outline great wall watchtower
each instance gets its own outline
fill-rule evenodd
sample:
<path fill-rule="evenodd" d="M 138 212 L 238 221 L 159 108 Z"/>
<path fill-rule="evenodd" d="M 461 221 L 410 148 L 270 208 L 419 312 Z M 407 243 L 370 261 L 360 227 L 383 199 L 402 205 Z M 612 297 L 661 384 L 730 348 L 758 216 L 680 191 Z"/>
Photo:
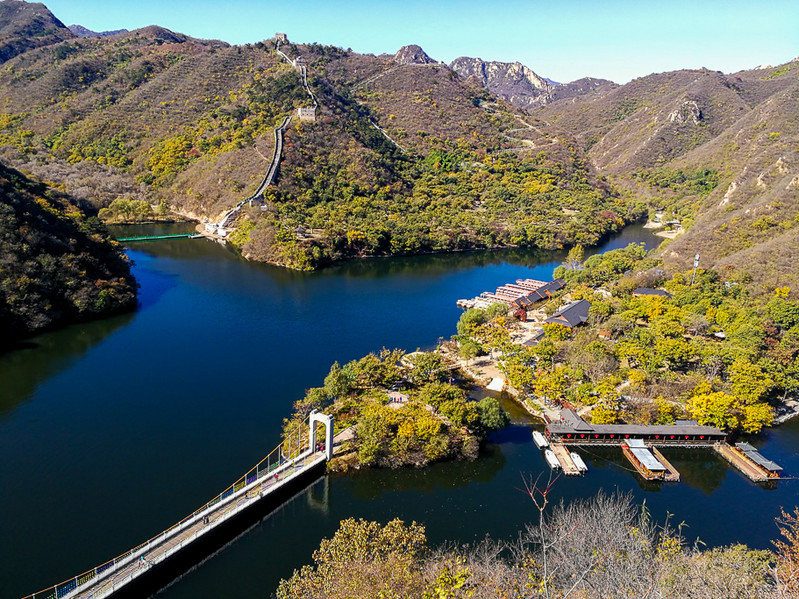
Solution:
<path fill-rule="evenodd" d="M 314 122 L 316 119 L 316 107 L 298 107 L 298 117 L 300 121 L 309 121 Z"/>

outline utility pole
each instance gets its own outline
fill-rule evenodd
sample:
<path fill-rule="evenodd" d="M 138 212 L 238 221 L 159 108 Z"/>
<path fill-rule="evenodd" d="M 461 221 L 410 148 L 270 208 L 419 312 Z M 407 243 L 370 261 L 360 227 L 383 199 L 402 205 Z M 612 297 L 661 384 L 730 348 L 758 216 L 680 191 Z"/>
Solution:
<path fill-rule="evenodd" d="M 694 269 L 691 282 L 691 287 L 693 286 L 695 279 L 697 267 L 698 267 L 700 258 L 700 254 L 698 253 L 697 253 L 694 258 Z"/>

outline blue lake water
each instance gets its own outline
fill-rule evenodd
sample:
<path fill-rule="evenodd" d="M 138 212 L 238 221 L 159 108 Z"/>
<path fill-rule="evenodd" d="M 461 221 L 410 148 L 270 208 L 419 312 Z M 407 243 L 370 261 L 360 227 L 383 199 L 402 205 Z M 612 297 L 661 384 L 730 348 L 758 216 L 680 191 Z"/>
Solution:
<path fill-rule="evenodd" d="M 453 334 L 460 311 L 454 302 L 521 277 L 549 279 L 565 253 L 510 250 L 370 260 L 340 264 L 317 273 L 297 273 L 245 261 L 226 248 L 207 240 L 173 240 L 130 245 L 141 290 L 138 312 L 38 336 L 22 348 L 0 356 L 0 584 L 4 597 L 21 597 L 98 565 L 173 524 L 239 477 L 277 444 L 281 420 L 307 387 L 320 385 L 333 360 L 343 363 L 384 347 L 425 348 Z M 487 535 L 508 539 L 535 516 L 522 480 L 544 473 L 545 465 L 530 439 L 531 421 L 517 410 L 512 427 L 496 436 L 477 462 L 439 464 L 424 470 L 370 471 L 327 477 L 164 591 L 163 597 L 269 597 L 278 581 L 309 560 L 321 537 L 332 535 L 341 519 L 352 516 L 386 521 L 396 516 L 424 523 L 431 542 L 473 542 Z M 667 452 L 684 479 L 677 485 L 645 486 L 614 449 L 594 448 L 584 454 L 591 470 L 585 478 L 558 480 L 553 493 L 566 499 L 592 496 L 600 489 L 629 491 L 658 518 L 687 523 L 686 536 L 714 545 L 741 542 L 767 548 L 777 533 L 773 521 L 781 505 L 791 510 L 799 501 L 797 482 L 786 479 L 771 491 L 750 483 L 710 451 Z M 790 475 L 799 472 L 799 424 L 788 424 L 754 441 Z M 636 225 L 605 244 L 601 251 L 641 241 L 652 247 L 660 240 Z"/>

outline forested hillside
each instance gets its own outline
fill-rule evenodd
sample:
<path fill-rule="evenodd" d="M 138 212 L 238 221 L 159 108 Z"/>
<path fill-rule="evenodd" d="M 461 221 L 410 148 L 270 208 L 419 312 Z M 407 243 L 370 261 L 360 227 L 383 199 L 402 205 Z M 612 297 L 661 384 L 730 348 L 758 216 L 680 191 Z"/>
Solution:
<path fill-rule="evenodd" d="M 97 218 L 87 216 L 69 197 L 0 164 L 0 350 L 27 335 L 61 324 L 108 315 L 134 306 L 136 297 L 135 282 L 130 273 L 130 266 L 117 244 L 109 241 L 107 231 Z"/>
<path fill-rule="evenodd" d="M 703 267 L 744 270 L 764 292 L 781 285 L 799 288 L 795 265 L 799 257 L 799 92 L 799 62 L 795 61 L 776 67 L 767 67 L 726 75 L 710 70 L 689 70 L 646 76 L 603 94 L 594 94 L 550 104 L 534 114 L 574 135 L 599 173 L 607 175 L 616 187 L 648 204 L 651 216 L 662 210 L 664 221 L 678 220 L 686 232 L 664 247 L 663 256 L 667 268 L 677 270 L 690 266 L 695 254 L 699 252 Z"/>
<path fill-rule="evenodd" d="M 276 183 L 267 190 L 264 205 L 245 210 L 230 238 L 250 258 L 308 269 L 340 258 L 514 245 L 550 248 L 593 243 L 643 213 L 644 207 L 622 197 L 596 176 L 572 137 L 561 131 L 551 136 L 538 122 L 427 56 L 421 48 L 408 46 L 393 56 L 363 55 L 330 46 L 285 43 L 278 48 L 293 61 L 301 56 L 308 65 L 308 86 L 319 101 L 315 121 L 293 120 L 286 132 L 283 156 Z M 257 188 L 272 158 L 273 128 L 287 116 L 313 103 L 301 84 L 300 71 L 279 53 L 275 39 L 235 48 L 223 42 L 196 39 L 155 26 L 107 37 L 77 38 L 32 49 L 8 61 L 0 77 L 0 154 L 11 163 L 57 183 L 100 209 L 120 197 L 159 205 L 163 201 L 180 214 L 214 221 Z"/>

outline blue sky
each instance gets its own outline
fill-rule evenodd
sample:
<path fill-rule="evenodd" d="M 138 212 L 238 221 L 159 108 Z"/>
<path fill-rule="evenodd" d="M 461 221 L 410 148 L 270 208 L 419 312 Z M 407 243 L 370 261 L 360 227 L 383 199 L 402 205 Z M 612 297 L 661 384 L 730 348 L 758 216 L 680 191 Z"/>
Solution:
<path fill-rule="evenodd" d="M 238 44 L 256 42 L 273 36 L 276 31 L 286 32 L 292 41 L 332 44 L 366 53 L 393 53 L 404 44 L 418 43 L 434 58 L 448 62 L 459 56 L 478 56 L 485 60 L 520 61 L 544 77 L 564 82 L 587 76 L 606 78 L 621 83 L 655 72 L 698 67 L 730 72 L 766 64 L 778 65 L 799 56 L 799 1 L 795 0 L 725 0 L 665 1 L 643 0 L 539 0 L 494 2 L 466 0 L 412 0 L 369 2 L 362 0 L 321 1 L 227 0 L 142 0 L 123 2 L 115 0 L 45 0 L 45 4 L 67 25 L 77 23 L 94 30 L 143 27 L 154 23 L 199 38 L 212 38 Z"/>

